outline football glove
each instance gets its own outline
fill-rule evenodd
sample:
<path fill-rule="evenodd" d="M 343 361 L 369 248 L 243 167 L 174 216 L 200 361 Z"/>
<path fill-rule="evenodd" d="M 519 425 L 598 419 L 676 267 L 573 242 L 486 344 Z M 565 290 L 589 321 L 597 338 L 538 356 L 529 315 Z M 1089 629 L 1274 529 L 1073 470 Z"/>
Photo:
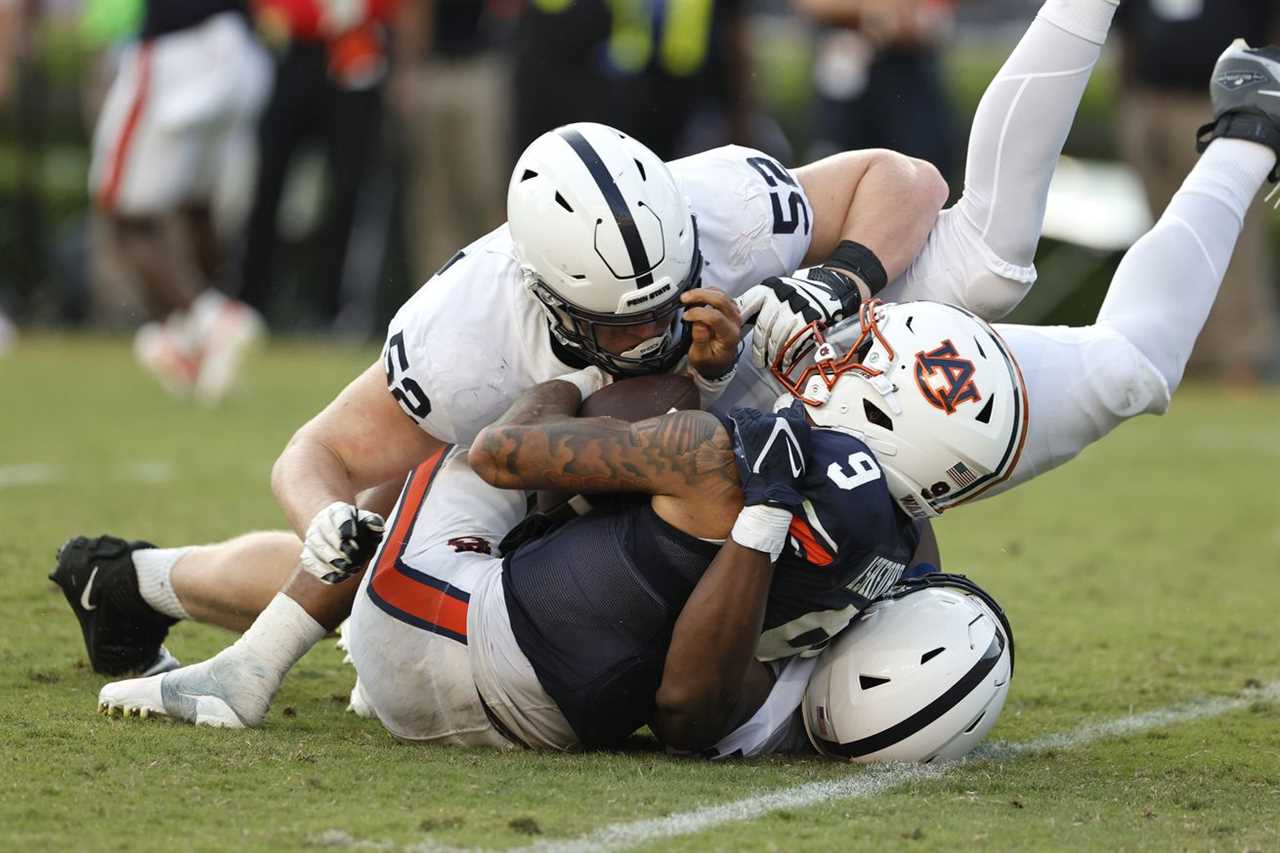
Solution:
<path fill-rule="evenodd" d="M 801 403 L 796 402 L 778 412 L 767 414 L 754 409 L 734 408 L 725 420 L 731 435 L 736 465 L 744 493 L 745 506 L 762 505 L 799 512 L 803 503 L 799 488 L 805 472 L 810 446 L 810 427 Z"/>
<path fill-rule="evenodd" d="M 843 274 L 823 266 L 797 272 L 794 276 L 768 278 L 744 293 L 738 300 L 745 324 L 754 320 L 755 327 L 752 338 L 752 356 L 755 367 L 766 370 L 771 368 L 785 344 L 812 323 L 817 323 L 823 330 L 856 313 L 864 296 L 855 281 Z M 787 354 L 788 364 L 780 365 L 784 369 L 808 352 L 809 348 L 800 338 Z"/>
<path fill-rule="evenodd" d="M 346 502 L 336 501 L 317 513 L 308 527 L 300 560 L 302 567 L 310 574 L 327 584 L 337 584 L 360 572 L 373 556 L 382 538 L 385 525 L 384 519 L 375 513 L 360 509 Z"/>
<path fill-rule="evenodd" d="M 765 414 L 753 409 L 735 408 L 724 421 L 732 436 L 735 460 L 744 492 L 744 506 L 733 527 L 731 538 L 741 546 L 768 553 L 775 562 L 785 546 L 793 514 L 802 511 L 803 499 L 800 484 L 805 472 L 810 441 L 810 428 L 802 406 L 798 401 L 774 414 Z"/>

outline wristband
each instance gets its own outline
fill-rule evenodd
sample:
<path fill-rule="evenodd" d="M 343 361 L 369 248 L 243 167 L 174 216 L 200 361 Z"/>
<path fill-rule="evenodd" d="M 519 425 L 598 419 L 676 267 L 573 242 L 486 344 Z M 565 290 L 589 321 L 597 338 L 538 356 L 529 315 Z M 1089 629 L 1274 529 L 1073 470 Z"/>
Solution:
<path fill-rule="evenodd" d="M 770 554 L 770 562 L 776 562 L 785 546 L 793 516 L 789 510 L 760 504 L 745 507 L 738 515 L 730 537 L 741 546 Z"/>
<path fill-rule="evenodd" d="M 590 396 L 610 383 L 610 377 L 598 367 L 590 366 L 575 372 L 556 377 L 560 381 L 574 385 L 580 391 L 580 398 L 584 401 Z"/>
<path fill-rule="evenodd" d="M 695 369 L 689 369 L 689 375 L 699 393 L 701 406 L 704 410 L 719 399 L 736 374 L 736 364 L 722 376 L 712 379 L 704 377 Z"/>
<path fill-rule="evenodd" d="M 875 296 L 888 285 L 887 274 L 881 262 L 872 250 L 856 242 L 849 240 L 842 240 L 829 258 L 824 262 L 822 266 L 850 273 L 867 286 L 871 296 Z"/>

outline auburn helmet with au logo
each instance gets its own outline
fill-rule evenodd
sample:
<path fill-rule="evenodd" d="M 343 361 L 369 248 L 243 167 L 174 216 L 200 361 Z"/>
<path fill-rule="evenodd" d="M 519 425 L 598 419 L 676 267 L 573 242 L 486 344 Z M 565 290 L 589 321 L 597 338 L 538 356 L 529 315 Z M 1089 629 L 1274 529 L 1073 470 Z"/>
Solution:
<path fill-rule="evenodd" d="M 1019 367 L 1003 341 L 989 324 L 958 307 L 932 302 L 885 304 L 874 300 L 863 305 L 857 318 L 851 318 L 828 332 L 799 332 L 779 354 L 772 371 L 790 393 L 804 402 L 813 424 L 851 433 L 875 451 L 890 490 L 902 509 L 913 518 L 928 518 L 979 495 L 1008 476 L 1016 464 L 1026 438 L 1028 412 L 1026 390 Z"/>

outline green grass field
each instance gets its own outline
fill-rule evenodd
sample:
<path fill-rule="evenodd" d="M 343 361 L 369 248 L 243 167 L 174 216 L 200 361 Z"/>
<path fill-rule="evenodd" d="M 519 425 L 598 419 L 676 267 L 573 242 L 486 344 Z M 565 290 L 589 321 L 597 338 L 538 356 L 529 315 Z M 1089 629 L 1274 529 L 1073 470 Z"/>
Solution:
<path fill-rule="evenodd" d="M 45 578 L 59 543 L 71 534 L 109 532 L 175 545 L 283 524 L 267 486 L 269 466 L 292 431 L 374 356 L 374 351 L 278 345 L 257 359 L 247 389 L 216 413 L 173 402 L 134 369 L 126 342 L 112 339 L 36 337 L 0 361 L 0 510 L 4 540 L 0 562 L 0 850 L 271 850 L 334 847 L 429 850 L 459 847 L 563 849 L 574 838 L 614 849 L 647 840 L 646 849 L 791 850 L 1121 849 L 1280 850 L 1280 580 L 1280 394 L 1234 396 L 1196 385 L 1182 389 L 1169 417 L 1130 423 L 1074 463 L 1004 498 L 956 510 L 938 528 L 947 569 L 968 571 L 996 594 L 1010 614 L 1018 640 L 1017 674 L 995 741 L 1040 745 L 909 778 L 809 758 L 713 764 L 667 758 L 642 740 L 636 753 L 562 756 L 480 754 L 396 744 L 377 725 L 344 712 L 352 672 L 327 640 L 293 671 L 261 731 L 228 732 L 96 716 L 94 699 L 104 679 L 88 670 L 77 627 L 60 594 Z M 646 827 L 617 827 L 836 779 L 850 786 L 886 782 L 874 796 L 827 799 L 810 807 L 745 808 L 744 819 L 658 840 Z M 1041 738 L 1209 697 L 1244 697 L 1227 711 L 1113 737 L 1045 744 Z M 218 630 L 180 624 L 168 645 L 185 662 L 209 656 L 229 639 Z"/>

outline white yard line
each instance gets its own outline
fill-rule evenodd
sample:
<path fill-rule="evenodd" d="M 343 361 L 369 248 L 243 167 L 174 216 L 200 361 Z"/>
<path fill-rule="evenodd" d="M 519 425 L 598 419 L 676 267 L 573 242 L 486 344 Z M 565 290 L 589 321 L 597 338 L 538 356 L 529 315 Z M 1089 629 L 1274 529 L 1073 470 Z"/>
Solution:
<path fill-rule="evenodd" d="M 660 818 L 611 824 L 578 839 L 548 839 L 508 853 L 585 853 L 589 851 L 619 851 L 736 822 L 752 820 L 772 811 L 812 807 L 826 802 L 874 797 L 908 783 L 939 778 L 964 764 L 960 762 L 947 765 L 870 767 L 854 771 L 850 777 L 787 788 L 724 804 L 695 809 Z M 1280 702 L 1280 681 L 1230 697 L 1209 699 L 1085 725 L 1067 733 L 1053 735 L 1022 743 L 993 743 L 978 750 L 974 758 L 1003 760 L 1053 750 L 1078 748 L 1104 738 L 1132 735 L 1157 728 L 1209 718 L 1247 707 L 1254 702 Z M 443 848 L 423 845 L 420 850 L 438 850 Z"/>
<path fill-rule="evenodd" d="M 0 465 L 0 489 L 65 483 L 70 480 L 65 466 L 40 463 L 25 463 L 27 464 Z M 112 466 L 109 470 L 109 479 L 119 482 L 141 484 L 159 484 L 175 480 L 175 468 L 171 462 L 163 460 L 139 460 Z"/>
<path fill-rule="evenodd" d="M 37 463 L 0 466 L 0 489 L 17 486 L 32 485 L 42 485 L 52 482 L 58 478 L 60 473 L 55 466 Z"/>

